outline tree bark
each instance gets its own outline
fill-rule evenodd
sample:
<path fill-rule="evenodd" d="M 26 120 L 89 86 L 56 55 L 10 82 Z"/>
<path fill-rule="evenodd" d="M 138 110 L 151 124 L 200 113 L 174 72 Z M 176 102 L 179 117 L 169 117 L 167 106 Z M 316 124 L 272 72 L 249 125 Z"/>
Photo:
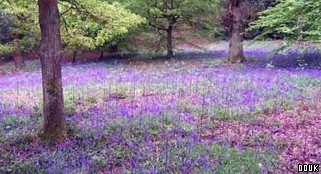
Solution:
<path fill-rule="evenodd" d="M 61 72 L 62 46 L 59 25 L 59 13 L 57 4 L 57 0 L 38 0 L 39 10 L 39 20 L 41 32 L 41 41 L 40 45 L 39 54 L 41 62 L 42 72 L 43 98 L 43 109 L 44 121 L 43 128 L 44 130 L 43 135 L 43 139 L 50 142 L 50 143 L 64 140 L 67 137 L 64 112 L 63 93 Z"/>
<path fill-rule="evenodd" d="M 229 32 L 229 53 L 228 62 L 233 63 L 241 63 L 245 61 L 245 57 L 243 51 L 243 38 L 242 34 L 241 34 L 243 30 L 242 27 L 242 15 L 240 6 L 241 4 L 241 0 L 230 0 L 230 12 L 232 13 L 233 19 L 230 25 Z"/>
<path fill-rule="evenodd" d="M 169 25 L 167 31 L 166 29 L 167 35 L 167 57 L 168 59 L 173 58 L 174 54 L 173 53 L 173 35 L 172 37 L 173 31 L 173 26 L 171 25 Z"/>

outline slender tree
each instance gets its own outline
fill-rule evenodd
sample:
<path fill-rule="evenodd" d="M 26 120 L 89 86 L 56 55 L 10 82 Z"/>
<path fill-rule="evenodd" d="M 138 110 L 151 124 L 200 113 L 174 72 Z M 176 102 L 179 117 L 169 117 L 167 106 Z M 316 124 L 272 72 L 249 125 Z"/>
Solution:
<path fill-rule="evenodd" d="M 156 30 L 159 35 L 164 36 L 166 42 L 167 58 L 172 58 L 174 55 L 174 42 L 175 38 L 174 31 L 181 27 L 190 27 L 193 20 L 197 19 L 200 23 L 202 17 L 204 22 L 209 15 L 216 16 L 220 9 L 219 0 L 119 0 L 129 5 L 128 6 L 131 10 L 144 17 L 148 20 L 149 26 Z M 210 22 L 214 23 L 213 21 Z"/>
<path fill-rule="evenodd" d="M 179 1 L 169 0 L 171 1 L 166 0 L 162 1 L 156 0 L 154 1 L 148 1 L 147 0 L 149 9 L 147 15 L 148 13 L 147 17 L 149 20 L 149 25 L 156 28 L 159 31 L 165 31 L 166 33 L 166 40 L 167 58 L 171 58 L 174 56 L 173 47 L 173 32 L 174 26 L 178 21 L 179 18 L 182 18 L 181 13 L 177 10 L 182 7 L 180 7 L 180 6 L 183 1 L 176 3 Z"/>
<path fill-rule="evenodd" d="M 44 131 L 44 135 L 43 137 L 51 142 L 56 141 L 60 141 L 65 139 L 67 135 L 64 113 L 63 90 L 62 86 L 61 69 L 62 46 L 60 33 L 59 20 L 59 12 L 57 2 L 57 0 L 38 0 L 39 10 L 39 21 L 41 33 L 41 40 L 40 44 L 39 55 L 41 62 L 42 71 L 43 99 L 43 107 L 44 123 L 43 127 Z"/>

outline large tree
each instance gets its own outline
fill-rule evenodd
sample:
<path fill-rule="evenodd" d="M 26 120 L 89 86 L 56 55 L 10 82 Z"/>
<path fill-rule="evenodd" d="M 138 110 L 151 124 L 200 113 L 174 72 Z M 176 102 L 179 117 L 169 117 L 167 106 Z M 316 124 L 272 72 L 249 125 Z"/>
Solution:
<path fill-rule="evenodd" d="M 243 30 L 242 23 L 243 18 L 242 17 L 242 0 L 229 0 L 228 9 L 229 15 L 231 19 L 231 21 L 229 27 L 229 50 L 228 61 L 231 63 L 241 63 L 245 61 L 245 57 L 243 51 L 243 38 L 242 34 Z"/>
<path fill-rule="evenodd" d="M 43 103 L 44 125 L 44 136 L 46 140 L 53 141 L 59 141 L 63 140 L 67 136 L 64 112 L 63 90 L 62 85 L 61 71 L 62 45 L 60 31 L 60 27 L 59 12 L 57 2 L 57 0 L 38 0 L 39 10 L 39 21 L 41 32 L 41 39 L 39 53 L 41 64 L 42 69 Z"/>
<path fill-rule="evenodd" d="M 246 36 L 252 39 L 254 32 L 250 33 L 251 32 L 245 32 L 245 28 L 248 28 L 249 23 L 257 18 L 259 12 L 265 9 L 270 6 L 274 0 L 223 0 L 223 7 L 226 9 L 224 13 L 222 13 L 222 23 L 226 28 L 229 38 L 229 47 L 228 62 L 233 63 L 240 63 L 246 60 L 244 55 L 243 48 L 243 40 Z"/>
<path fill-rule="evenodd" d="M 109 4 L 109 3 L 96 0 L 65 0 L 59 1 L 59 6 L 57 0 L 38 0 L 38 4 L 33 0 L 19 0 L 13 1 L 7 0 L 0 3 L 0 13 L 4 13 L 13 17 L 16 27 L 12 29 L 13 33 L 23 34 L 23 39 L 15 39 L 14 42 L 9 42 L 3 45 L 0 44 L 0 51 L 8 53 L 24 43 L 24 38 L 35 43 L 35 47 L 39 47 L 38 54 L 40 58 L 42 71 L 43 101 L 43 114 L 44 118 L 43 131 L 43 138 L 50 142 L 61 141 L 67 137 L 64 113 L 64 106 L 62 82 L 61 65 L 63 46 L 68 49 L 73 48 L 81 48 L 94 49 L 110 41 L 114 37 L 127 33 L 129 28 L 137 25 L 144 20 L 137 15 L 131 13 L 125 9 L 118 3 Z"/>
<path fill-rule="evenodd" d="M 98 0 L 62 0 L 58 2 L 58 7 L 61 12 L 60 17 L 60 26 L 63 49 L 67 51 L 81 49 L 93 50 L 115 41 L 115 38 L 125 35 L 131 29 L 144 22 L 143 18 L 130 12 L 120 4 L 116 2 L 111 3 Z M 38 25 L 38 7 L 34 0 L 7 0 L 0 3 L 0 13 L 9 17 L 14 26 L 9 28 L 12 36 L 19 36 L 2 45 L 0 44 L 0 55 L 10 52 L 28 52 L 39 46 L 40 29 Z"/>

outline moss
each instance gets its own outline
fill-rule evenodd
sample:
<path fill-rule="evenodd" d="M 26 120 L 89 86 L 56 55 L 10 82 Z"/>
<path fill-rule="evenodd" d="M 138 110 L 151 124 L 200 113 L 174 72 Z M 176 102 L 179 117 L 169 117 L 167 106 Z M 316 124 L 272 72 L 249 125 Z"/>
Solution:
<path fill-rule="evenodd" d="M 53 95 L 54 94 L 57 92 L 56 85 L 52 82 L 50 82 L 47 89 L 49 94 Z"/>

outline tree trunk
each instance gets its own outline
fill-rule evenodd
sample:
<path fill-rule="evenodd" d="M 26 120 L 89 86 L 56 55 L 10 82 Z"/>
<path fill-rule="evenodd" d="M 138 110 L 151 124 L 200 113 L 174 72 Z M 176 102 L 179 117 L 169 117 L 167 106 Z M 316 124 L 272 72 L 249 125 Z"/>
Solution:
<path fill-rule="evenodd" d="M 101 61 L 103 60 L 103 58 L 104 54 L 103 56 L 104 53 L 101 49 L 100 51 L 100 56 L 98 60 Z"/>
<path fill-rule="evenodd" d="M 110 47 L 109 52 L 112 53 L 119 53 L 119 49 L 118 45 L 113 45 L 111 46 Z"/>
<path fill-rule="evenodd" d="M 245 61 L 245 57 L 243 51 L 243 37 L 241 34 L 243 30 L 242 29 L 242 17 L 240 5 L 241 4 L 240 0 L 231 0 L 230 3 L 230 11 L 233 15 L 232 14 L 233 18 L 231 25 L 230 23 L 229 36 L 229 56 L 228 61 L 231 63 L 241 63 Z"/>
<path fill-rule="evenodd" d="M 25 58 L 22 52 L 21 51 L 17 51 L 13 56 L 13 61 L 14 59 L 15 66 L 17 70 L 22 69 L 24 66 L 25 68 Z"/>
<path fill-rule="evenodd" d="M 167 30 L 166 29 L 167 35 L 167 58 L 173 58 L 173 38 L 172 34 L 173 30 L 173 26 L 171 25 L 170 24 Z"/>
<path fill-rule="evenodd" d="M 73 56 L 72 63 L 75 63 L 76 61 L 77 51 L 78 50 L 74 51 Z"/>
<path fill-rule="evenodd" d="M 119 56 L 119 49 L 118 45 L 111 45 L 108 49 L 108 57 L 111 58 L 118 58 Z"/>
<path fill-rule="evenodd" d="M 38 0 L 39 10 L 39 20 L 41 32 L 41 41 L 40 45 L 39 54 L 41 62 L 42 72 L 43 98 L 43 109 L 44 121 L 43 128 L 44 130 L 43 135 L 43 139 L 50 142 L 50 143 L 64 140 L 67 137 L 66 130 L 64 111 L 63 94 L 61 72 L 62 47 L 59 26 L 59 13 L 57 4 L 57 0 Z"/>

